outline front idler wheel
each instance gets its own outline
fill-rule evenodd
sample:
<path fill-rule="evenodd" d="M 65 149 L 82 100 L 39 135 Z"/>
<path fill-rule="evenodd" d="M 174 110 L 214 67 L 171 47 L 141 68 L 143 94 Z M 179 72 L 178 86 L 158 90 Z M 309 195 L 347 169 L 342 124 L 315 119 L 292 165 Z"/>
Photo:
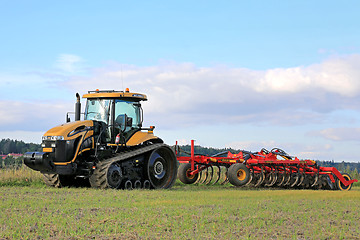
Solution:
<path fill-rule="evenodd" d="M 151 184 L 152 188 L 158 189 L 163 188 L 161 189 L 166 189 L 172 187 L 176 179 L 177 171 L 177 161 L 174 153 L 169 147 L 163 146 L 156 149 L 150 153 L 147 164 L 147 172 L 148 178 Z"/>

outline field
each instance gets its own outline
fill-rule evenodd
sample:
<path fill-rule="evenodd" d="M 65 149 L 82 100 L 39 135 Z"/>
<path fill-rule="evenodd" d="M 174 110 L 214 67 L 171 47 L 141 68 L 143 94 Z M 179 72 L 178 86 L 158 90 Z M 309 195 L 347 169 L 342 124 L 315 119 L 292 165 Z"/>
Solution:
<path fill-rule="evenodd" d="M 360 187 L 356 186 L 349 192 L 332 191 L 294 190 L 273 190 L 237 188 L 230 186 L 186 186 L 178 183 L 170 190 L 101 190 L 85 188 L 71 188 L 55 189 L 46 187 L 35 179 L 31 180 L 27 179 L 24 184 L 20 181 L 13 184 L 4 184 L 0 189 L 0 239 L 148 239 L 261 239 L 359 239 L 360 233 Z"/>

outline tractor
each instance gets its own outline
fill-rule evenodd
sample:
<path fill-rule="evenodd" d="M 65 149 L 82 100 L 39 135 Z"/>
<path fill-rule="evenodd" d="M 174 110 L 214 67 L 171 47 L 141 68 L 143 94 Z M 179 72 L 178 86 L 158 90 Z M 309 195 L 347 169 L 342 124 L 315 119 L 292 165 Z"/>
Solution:
<path fill-rule="evenodd" d="M 75 121 L 70 122 L 69 113 L 66 114 L 66 123 L 48 130 L 42 138 L 42 152 L 27 152 L 24 156 L 25 165 L 36 171 L 40 171 L 46 184 L 55 187 L 86 186 L 103 189 L 107 188 L 122 189 L 144 188 L 153 189 L 164 189 L 171 188 L 177 177 L 177 161 L 174 151 L 158 137 L 154 135 L 154 125 L 147 128 L 142 128 L 143 118 L 142 101 L 147 101 L 147 95 L 138 93 L 131 93 L 128 88 L 124 91 L 102 90 L 97 89 L 82 96 L 87 100 L 83 120 L 81 120 L 81 111 L 80 94 L 76 94 L 77 100 L 75 106 Z"/>

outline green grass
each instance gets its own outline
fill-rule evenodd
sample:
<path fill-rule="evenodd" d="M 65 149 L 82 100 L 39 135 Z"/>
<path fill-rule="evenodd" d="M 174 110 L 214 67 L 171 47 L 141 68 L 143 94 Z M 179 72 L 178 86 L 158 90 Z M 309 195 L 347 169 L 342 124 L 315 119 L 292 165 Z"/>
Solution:
<path fill-rule="evenodd" d="M 61 239 L 177 239 L 335 239 L 357 239 L 360 235 L 360 218 L 358 213 L 360 205 L 360 187 L 355 187 L 349 192 L 315 190 L 270 190 L 244 189 L 227 186 L 186 186 L 178 183 L 170 190 L 135 190 L 131 191 L 113 190 L 99 190 L 87 188 L 69 188 L 57 189 L 49 188 L 38 185 L 29 187 L 9 186 L 0 187 L 0 239 L 40 239 L 44 238 Z"/>
<path fill-rule="evenodd" d="M 0 168 L 0 186 L 44 186 L 41 173 L 37 171 L 34 171 L 24 165 L 22 167 L 18 168 Z"/>

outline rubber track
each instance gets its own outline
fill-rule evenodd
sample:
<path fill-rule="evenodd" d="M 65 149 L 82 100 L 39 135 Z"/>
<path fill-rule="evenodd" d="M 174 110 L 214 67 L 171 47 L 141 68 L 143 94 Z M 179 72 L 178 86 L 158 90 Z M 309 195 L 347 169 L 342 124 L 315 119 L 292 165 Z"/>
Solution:
<path fill-rule="evenodd" d="M 44 172 L 43 177 L 43 179 L 46 185 L 52 187 L 60 188 L 61 187 L 61 183 L 59 177 L 59 175 L 57 174 L 45 174 Z"/>
<path fill-rule="evenodd" d="M 154 144 L 146 146 L 133 150 L 126 151 L 121 153 L 118 153 L 117 156 L 111 158 L 105 159 L 101 161 L 96 164 L 96 168 L 90 178 L 90 183 L 93 188 L 98 188 L 102 189 L 109 188 L 108 184 L 107 183 L 107 170 L 113 162 L 123 161 L 136 156 L 141 155 L 147 152 L 154 150 L 159 147 L 165 146 L 168 147 L 168 145 L 161 143 L 156 143 L 158 144 Z"/>

